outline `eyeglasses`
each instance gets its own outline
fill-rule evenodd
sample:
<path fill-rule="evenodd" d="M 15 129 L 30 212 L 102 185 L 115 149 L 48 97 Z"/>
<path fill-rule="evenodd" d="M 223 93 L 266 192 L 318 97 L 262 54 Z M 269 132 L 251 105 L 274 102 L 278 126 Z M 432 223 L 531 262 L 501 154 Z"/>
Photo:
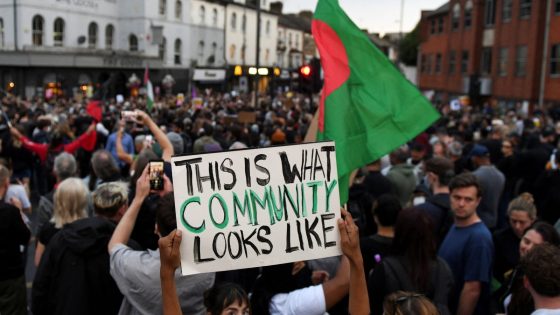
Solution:
<path fill-rule="evenodd" d="M 396 315 L 397 313 L 397 309 L 400 305 L 409 300 L 419 298 L 425 297 L 425 295 L 423 294 L 411 293 L 413 294 L 407 294 L 400 297 L 392 301 L 393 311 L 392 315 Z"/>

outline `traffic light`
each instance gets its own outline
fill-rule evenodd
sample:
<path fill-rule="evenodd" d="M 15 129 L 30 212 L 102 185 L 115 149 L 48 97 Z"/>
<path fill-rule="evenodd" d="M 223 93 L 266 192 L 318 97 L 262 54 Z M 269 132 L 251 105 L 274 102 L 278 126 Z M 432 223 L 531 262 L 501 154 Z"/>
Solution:
<path fill-rule="evenodd" d="M 307 79 L 311 76 L 312 72 L 312 70 L 310 66 L 309 65 L 305 65 L 300 67 L 300 75 Z"/>
<path fill-rule="evenodd" d="M 320 59 L 314 58 L 308 64 L 304 65 L 299 68 L 299 93 L 319 93 L 322 87 L 323 83 L 321 76 L 321 68 Z"/>

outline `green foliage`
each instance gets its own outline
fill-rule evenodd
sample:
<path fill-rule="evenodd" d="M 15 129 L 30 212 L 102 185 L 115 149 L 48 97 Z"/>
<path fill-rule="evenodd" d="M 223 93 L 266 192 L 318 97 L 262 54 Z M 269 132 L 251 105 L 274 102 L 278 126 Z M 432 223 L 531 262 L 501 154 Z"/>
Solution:
<path fill-rule="evenodd" d="M 407 34 L 403 39 L 399 46 L 399 50 L 401 54 L 401 61 L 408 66 L 413 66 L 417 65 L 418 48 L 420 44 L 420 23 L 418 23 L 414 29 L 414 30 Z"/>

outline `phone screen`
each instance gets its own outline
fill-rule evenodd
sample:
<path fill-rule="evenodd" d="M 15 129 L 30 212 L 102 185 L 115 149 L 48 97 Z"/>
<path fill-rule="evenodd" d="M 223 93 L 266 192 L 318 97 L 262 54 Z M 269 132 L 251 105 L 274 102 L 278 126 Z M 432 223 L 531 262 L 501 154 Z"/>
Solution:
<path fill-rule="evenodd" d="M 122 111 L 121 114 L 122 119 L 124 119 L 126 121 L 132 121 L 136 118 L 137 114 L 135 111 Z"/>
<path fill-rule="evenodd" d="M 162 161 L 150 161 L 149 164 L 149 172 L 150 188 L 153 190 L 163 190 L 163 182 L 164 162 Z"/>

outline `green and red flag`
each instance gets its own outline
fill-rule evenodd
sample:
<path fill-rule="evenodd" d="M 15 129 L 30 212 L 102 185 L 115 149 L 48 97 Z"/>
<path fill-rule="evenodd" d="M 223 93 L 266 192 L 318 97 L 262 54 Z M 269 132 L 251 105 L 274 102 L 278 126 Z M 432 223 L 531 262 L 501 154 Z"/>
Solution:
<path fill-rule="evenodd" d="M 347 203 L 349 178 L 352 171 L 378 159 L 418 135 L 439 118 L 439 114 L 420 92 L 399 72 L 395 66 L 381 51 L 377 49 L 365 33 L 352 22 L 339 5 L 337 0 L 319 0 L 316 8 L 312 25 L 312 32 L 320 54 L 324 75 L 324 85 L 320 102 L 317 140 L 335 140 L 341 204 Z"/>
<path fill-rule="evenodd" d="M 153 87 L 151 82 L 149 78 L 149 72 L 148 65 L 146 65 L 144 76 L 144 83 L 146 90 L 146 107 L 148 112 L 151 112 L 152 109 L 154 104 L 154 96 Z"/>

